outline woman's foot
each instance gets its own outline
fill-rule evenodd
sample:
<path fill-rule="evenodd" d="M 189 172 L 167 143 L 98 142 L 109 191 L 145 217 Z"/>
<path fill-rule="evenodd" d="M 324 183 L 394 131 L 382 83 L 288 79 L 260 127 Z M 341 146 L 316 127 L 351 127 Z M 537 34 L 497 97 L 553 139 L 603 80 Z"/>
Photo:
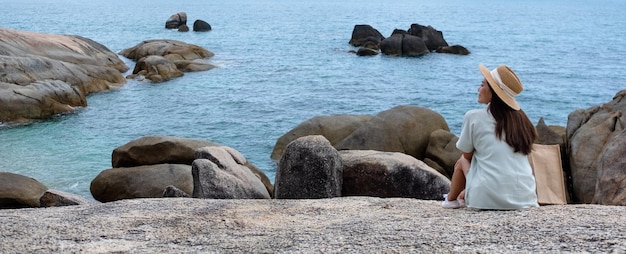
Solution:
<path fill-rule="evenodd" d="M 448 194 L 444 194 L 444 200 L 442 203 L 442 207 L 448 209 L 453 209 L 465 207 L 465 200 L 460 199 L 449 201 L 447 197 L 448 197 Z"/>

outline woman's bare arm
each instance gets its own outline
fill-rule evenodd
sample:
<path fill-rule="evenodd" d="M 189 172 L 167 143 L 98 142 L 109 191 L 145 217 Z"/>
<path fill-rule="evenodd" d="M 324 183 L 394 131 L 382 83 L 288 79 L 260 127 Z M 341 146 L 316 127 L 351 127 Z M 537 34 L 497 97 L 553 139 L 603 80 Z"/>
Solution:
<path fill-rule="evenodd" d="M 463 157 L 469 161 L 471 162 L 474 152 L 469 152 L 471 153 L 462 153 Z"/>

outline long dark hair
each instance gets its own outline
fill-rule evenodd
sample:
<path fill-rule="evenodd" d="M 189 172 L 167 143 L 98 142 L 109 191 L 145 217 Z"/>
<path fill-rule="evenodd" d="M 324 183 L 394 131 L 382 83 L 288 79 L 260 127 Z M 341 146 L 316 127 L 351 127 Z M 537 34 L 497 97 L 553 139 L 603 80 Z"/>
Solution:
<path fill-rule="evenodd" d="M 533 144 L 537 137 L 536 129 L 535 128 L 523 110 L 515 110 L 511 108 L 506 104 L 492 90 L 492 98 L 488 108 L 496 122 L 495 131 L 496 137 L 498 137 L 501 141 L 504 134 L 505 142 L 514 149 L 514 152 L 518 152 L 522 154 L 527 155 L 531 152 Z"/>

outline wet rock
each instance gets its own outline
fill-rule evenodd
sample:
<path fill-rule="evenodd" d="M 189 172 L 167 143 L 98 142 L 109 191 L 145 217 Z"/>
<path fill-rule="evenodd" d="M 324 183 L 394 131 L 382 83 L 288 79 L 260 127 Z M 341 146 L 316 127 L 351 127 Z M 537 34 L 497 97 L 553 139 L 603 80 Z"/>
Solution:
<path fill-rule="evenodd" d="M 350 45 L 357 47 L 363 46 L 366 41 L 377 41 L 379 42 L 384 39 L 384 36 L 377 30 L 371 26 L 363 24 L 364 25 L 355 25 L 353 29 L 352 36 L 349 42 Z"/>
<path fill-rule="evenodd" d="M 193 31 L 200 32 L 204 32 L 212 30 L 212 28 L 208 22 L 199 19 L 195 21 L 193 25 Z"/>
<path fill-rule="evenodd" d="M 121 74 L 129 69 L 118 56 L 103 45 L 84 37 L 72 35 L 60 35 L 36 33 L 0 28 L 0 61 L 4 65 L 0 70 L 0 122 L 27 122 L 33 119 L 42 119 L 53 115 L 74 112 L 77 108 L 87 106 L 86 96 L 91 93 L 112 89 L 122 86 L 127 80 Z"/>
<path fill-rule="evenodd" d="M 182 25 L 186 25 L 187 19 L 187 14 L 184 12 L 181 12 L 173 14 L 166 20 L 165 27 L 167 29 L 177 29 Z"/>

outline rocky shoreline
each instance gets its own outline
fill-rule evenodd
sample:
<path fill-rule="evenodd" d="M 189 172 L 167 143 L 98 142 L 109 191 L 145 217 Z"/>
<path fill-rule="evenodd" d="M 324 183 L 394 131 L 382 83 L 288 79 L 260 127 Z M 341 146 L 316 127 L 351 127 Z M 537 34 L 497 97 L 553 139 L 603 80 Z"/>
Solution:
<path fill-rule="evenodd" d="M 473 209 L 442 209 L 439 202 L 404 198 L 344 197 L 331 199 L 239 200 L 174 198 L 122 200 L 108 203 L 47 208 L 9 209 L 0 211 L 0 253 L 52 252 L 69 253 L 175 253 L 190 252 L 233 253 L 391 253 L 425 252 L 432 253 L 486 253 L 539 252 L 543 253 L 582 252 L 626 253 L 626 221 L 620 217 L 626 213 L 626 206 L 576 205 L 554 205 L 515 211 L 484 211 Z"/>
<path fill-rule="evenodd" d="M 106 169 L 91 183 L 91 193 L 100 203 L 51 190 L 34 179 L 0 171 L 0 208 L 47 207 L 0 210 L 0 253 L 45 252 L 113 252 L 117 253 L 176 252 L 349 252 L 353 253 L 408 252 L 607 252 L 626 253 L 626 221 L 620 217 L 626 210 L 623 183 L 626 175 L 623 169 L 626 137 L 625 125 L 626 89 L 617 93 L 611 102 L 571 113 L 566 127 L 548 127 L 540 120 L 538 143 L 558 145 L 562 151 L 563 173 L 571 178 L 572 203 L 586 203 L 578 205 L 548 206 L 518 211 L 481 211 L 473 209 L 447 210 L 441 208 L 437 199 L 447 192 L 447 181 L 459 152 L 454 146 L 456 138 L 440 115 L 428 109 L 401 105 L 372 116 L 338 115 L 314 117 L 298 126 L 278 140 L 272 155 L 279 163 L 275 185 L 235 149 L 207 141 L 173 137 L 143 137 L 115 150 L 112 157 L 112 169 Z M 38 38 L 54 49 L 67 44 L 71 52 L 87 49 L 100 57 L 84 73 L 101 73 L 98 79 L 86 74 L 71 82 L 59 81 L 23 82 L 22 73 L 35 73 L 45 78 L 49 70 L 41 71 L 19 61 L 10 62 L 19 71 L 0 80 L 0 84 L 6 88 L 0 95 L 0 102 L 14 106 L 0 114 L 0 120 L 21 122 L 69 112 L 86 105 L 86 94 L 118 87 L 126 81 L 121 75 L 128 67 L 103 45 L 80 37 L 45 35 L 2 29 L 0 33 L 12 37 Z M 138 62 L 130 78 L 145 78 L 155 83 L 181 76 L 183 71 L 202 71 L 212 69 L 212 65 L 194 60 L 209 58 L 212 52 L 170 39 L 143 42 L 125 52 L 126 56 Z M 34 57 L 33 62 L 64 62 L 65 54 Z M 29 43 L 16 43 L 22 46 L 11 57 L 20 60 L 24 52 L 29 52 Z M 185 54 L 167 54 L 162 48 L 188 49 Z M 73 68 L 65 69 L 63 77 L 74 77 Z M 31 115 L 21 115 L 21 108 L 30 108 Z M 162 198 L 172 191 L 171 196 L 196 198 Z"/>
<path fill-rule="evenodd" d="M 393 189 L 372 194 L 365 189 L 347 193 L 358 196 L 401 197 L 436 199 L 444 192 L 438 183 L 428 190 L 413 188 L 408 192 L 396 187 L 427 186 L 432 175 L 450 178 L 454 164 L 461 153 L 454 145 L 458 138 L 449 131 L 448 125 L 440 114 L 429 109 L 405 105 L 399 105 L 371 116 L 355 115 L 340 115 L 320 116 L 307 120 L 279 138 L 270 158 L 280 160 L 286 147 L 299 139 L 317 135 L 326 139 L 322 146 L 338 150 L 366 150 L 406 154 L 426 164 L 406 171 L 396 165 L 399 160 L 392 157 L 384 167 L 369 168 L 380 161 L 367 162 L 368 156 L 360 156 L 357 165 L 367 165 L 353 172 L 367 172 L 368 176 Z M 6 49 L 13 72 L 4 76 L 0 81 L 0 104 L 12 106 L 0 112 L 0 122 L 21 122 L 69 112 L 86 105 L 85 96 L 90 93 L 110 89 L 124 83 L 125 79 L 120 74 L 129 68 L 113 52 L 97 42 L 77 36 L 42 34 L 0 28 L 0 33 L 11 39 L 0 44 L 0 48 Z M 616 205 L 626 205 L 623 183 L 626 176 L 623 171 L 626 135 L 625 128 L 626 90 L 621 90 L 610 102 L 587 109 L 579 109 L 569 114 L 567 126 L 546 126 L 541 118 L 536 128 L 539 135 L 538 144 L 558 145 L 561 152 L 562 171 L 570 192 L 569 203 Z M 164 189 L 171 185 L 183 191 L 179 194 L 207 198 L 211 196 L 190 194 L 195 189 L 191 182 L 197 179 L 190 177 L 195 159 L 212 159 L 195 157 L 195 150 L 208 145 L 192 145 L 172 146 L 166 137 L 164 142 L 156 141 L 145 146 L 141 140 L 133 140 L 131 148 L 144 148 L 155 152 L 140 152 L 140 158 L 130 158 L 131 164 L 117 164 L 114 152 L 112 168 L 103 170 L 118 178 L 93 179 L 90 190 L 95 199 L 104 202 L 127 198 L 161 197 Z M 130 78 L 145 78 L 155 83 L 181 76 L 184 71 L 205 71 L 214 67 L 204 61 L 212 56 L 212 52 L 197 46 L 178 41 L 164 39 L 144 41 L 119 53 L 137 62 Z M 240 198 L 254 198 L 258 196 L 241 195 L 226 187 L 233 187 L 242 193 L 261 192 L 263 197 L 272 197 L 275 188 L 263 172 L 247 161 L 236 149 L 222 147 L 220 151 L 214 151 L 220 158 L 217 163 L 206 161 L 196 165 L 197 171 L 207 172 L 205 187 L 207 191 L 215 186 L 227 197 Z M 32 188 L 3 176 L 5 182 L 0 189 L 0 208 L 5 202 L 1 199 L 11 199 L 9 206 L 39 207 L 43 193 L 48 187 L 33 182 Z M 345 181 L 339 172 L 345 170 L 341 165 L 325 165 L 326 172 L 314 180 L 304 174 L 293 174 L 289 181 L 296 182 L 294 192 L 302 192 L 300 186 L 312 186 L 310 182 L 325 183 L 337 182 L 327 197 L 334 197 L 346 189 L 338 181 Z M 72 68 L 30 68 L 39 64 L 24 64 L 20 61 L 26 54 L 33 62 L 42 61 L 58 64 L 71 63 Z M 314 173 L 321 168 L 306 160 L 293 159 L 297 165 L 277 169 L 278 175 L 301 166 Z M 295 153 L 322 157 L 315 162 L 325 163 L 327 158 L 337 159 L 335 153 L 317 154 L 307 146 L 301 146 Z M 363 178 L 346 179 L 349 187 L 352 179 L 357 187 L 373 181 Z M 63 70 L 55 82 L 47 82 L 52 70 Z M 81 66 L 89 66 L 77 80 L 72 70 Z M 32 58 L 29 52 L 41 47 L 41 55 Z M 248 187 L 261 185 L 250 174 L 256 175 L 266 189 Z M 211 175 L 225 172 L 231 172 L 216 180 Z M 145 179 L 151 180 L 151 188 L 146 188 Z M 172 148 L 167 155 L 162 147 Z M 396 174 L 376 174 L 380 172 L 396 172 Z M 392 181 L 387 181 L 386 175 L 393 175 Z M 129 149 L 129 156 L 135 154 L 134 149 Z M 405 178 L 419 181 L 402 182 Z M 174 166 L 158 164 L 184 164 Z M 315 189 L 314 197 L 321 190 Z M 417 193 L 429 193 L 420 197 Z M 296 194 L 290 198 L 302 198 Z M 56 92 L 60 86 L 63 93 Z M 414 26 L 418 30 L 426 27 Z M 34 41 L 43 43 L 26 43 Z"/>

